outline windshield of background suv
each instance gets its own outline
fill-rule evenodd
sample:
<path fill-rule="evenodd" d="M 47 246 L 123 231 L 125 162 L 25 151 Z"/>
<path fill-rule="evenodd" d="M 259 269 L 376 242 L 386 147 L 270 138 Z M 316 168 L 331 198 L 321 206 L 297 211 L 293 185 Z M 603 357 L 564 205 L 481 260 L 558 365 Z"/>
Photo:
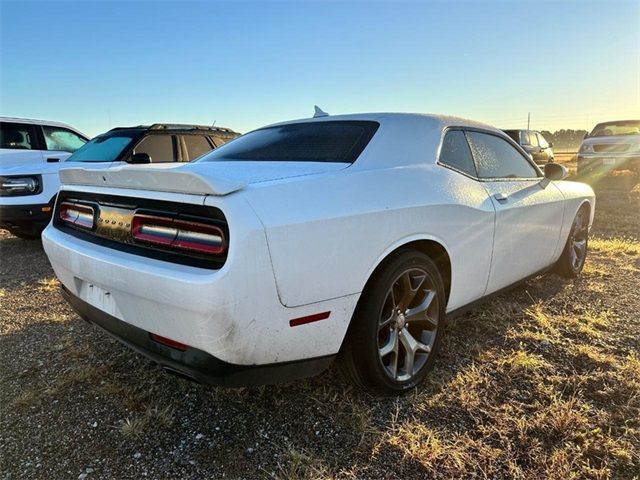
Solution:
<path fill-rule="evenodd" d="M 621 121 L 619 122 L 609 122 L 596 125 L 592 132 L 591 132 L 588 137 L 608 136 L 625 135 L 636 135 L 640 134 L 640 121 Z"/>
<path fill-rule="evenodd" d="M 142 135 L 141 131 L 120 131 L 109 134 L 100 135 L 87 143 L 70 156 L 66 161 L 87 162 L 109 162 L 117 160 L 126 149 Z"/>
<path fill-rule="evenodd" d="M 197 160 L 205 162 L 220 161 L 267 161 L 336 162 L 353 163 L 365 148 L 379 127 L 378 122 L 366 121 L 318 121 L 284 125 L 264 128 L 247 133 L 228 143 Z"/>

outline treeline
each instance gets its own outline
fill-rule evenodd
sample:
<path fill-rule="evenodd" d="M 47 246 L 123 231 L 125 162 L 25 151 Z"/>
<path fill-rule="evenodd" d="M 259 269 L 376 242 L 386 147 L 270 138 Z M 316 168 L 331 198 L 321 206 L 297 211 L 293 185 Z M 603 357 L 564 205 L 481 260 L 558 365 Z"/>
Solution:
<path fill-rule="evenodd" d="M 542 130 L 542 134 L 548 142 L 553 143 L 554 150 L 558 150 L 577 151 L 584 137 L 588 132 L 584 130 L 561 129 L 552 133 L 548 131 Z"/>

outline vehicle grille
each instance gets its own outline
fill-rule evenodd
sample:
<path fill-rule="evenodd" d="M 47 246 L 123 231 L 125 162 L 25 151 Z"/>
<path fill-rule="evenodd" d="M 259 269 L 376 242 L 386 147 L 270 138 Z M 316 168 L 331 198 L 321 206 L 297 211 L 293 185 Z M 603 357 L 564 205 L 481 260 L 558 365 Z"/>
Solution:
<path fill-rule="evenodd" d="M 603 152 L 620 153 L 628 151 L 631 145 L 629 144 L 593 144 L 593 148 L 595 152 Z"/>
<path fill-rule="evenodd" d="M 167 216 L 181 220 L 205 222 L 220 227 L 228 243 L 229 233 L 226 219 L 219 209 L 202 205 L 182 204 L 170 202 L 110 195 L 98 195 L 81 192 L 61 191 L 58 196 L 53 217 L 53 224 L 58 229 L 89 242 L 138 255 L 176 263 L 210 269 L 220 269 L 227 259 L 227 251 L 218 256 L 205 255 L 195 252 L 185 252 L 158 245 L 148 245 L 137 243 L 131 232 L 132 220 L 135 214 L 151 214 Z M 79 203 L 92 206 L 96 212 L 95 219 L 95 226 L 90 230 L 76 227 L 60 220 L 60 207 L 63 202 Z"/>

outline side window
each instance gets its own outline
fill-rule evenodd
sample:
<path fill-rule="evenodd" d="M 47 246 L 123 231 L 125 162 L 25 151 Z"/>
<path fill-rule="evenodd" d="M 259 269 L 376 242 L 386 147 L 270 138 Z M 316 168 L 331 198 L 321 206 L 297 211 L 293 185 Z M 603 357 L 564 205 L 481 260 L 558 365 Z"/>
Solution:
<path fill-rule="evenodd" d="M 73 153 L 85 144 L 87 141 L 75 133 L 69 130 L 57 127 L 47 126 L 42 126 L 47 148 L 47 150 L 62 151 Z"/>
<path fill-rule="evenodd" d="M 0 148 L 9 149 L 14 149 L 27 150 L 36 149 L 34 134 L 34 128 L 32 125 L 2 122 L 0 125 Z"/>
<path fill-rule="evenodd" d="M 535 147 L 539 146 L 538 139 L 538 138 L 535 132 L 527 132 L 529 133 L 530 141 L 530 145 Z"/>
<path fill-rule="evenodd" d="M 135 148 L 133 153 L 147 153 L 150 157 L 152 163 L 169 162 L 173 162 L 177 161 L 173 135 L 147 135 Z"/>
<path fill-rule="evenodd" d="M 221 137 L 215 136 L 211 136 L 210 139 L 216 147 L 217 148 L 221 146 L 229 140 L 226 139 Z"/>
<path fill-rule="evenodd" d="M 527 131 L 521 131 L 520 133 L 521 141 L 517 143 L 520 143 L 520 145 L 530 145 L 530 139 L 529 132 Z"/>
<path fill-rule="evenodd" d="M 201 135 L 184 135 L 183 138 L 186 147 L 187 153 L 187 157 L 184 161 L 191 161 L 212 150 L 213 148 L 206 137 Z"/>
<path fill-rule="evenodd" d="M 439 159 L 441 163 L 473 177 L 478 177 L 469 146 L 463 132 L 458 130 L 451 130 L 446 133 L 442 146 Z"/>
<path fill-rule="evenodd" d="M 541 134 L 537 133 L 536 135 L 537 135 L 539 142 L 539 146 L 544 149 L 548 148 L 549 146 L 548 142 L 545 139 Z"/>
<path fill-rule="evenodd" d="M 505 140 L 495 135 L 472 131 L 466 133 L 478 173 L 478 177 L 483 179 L 506 178 L 538 178 L 538 171 L 521 155 L 519 151 Z"/>

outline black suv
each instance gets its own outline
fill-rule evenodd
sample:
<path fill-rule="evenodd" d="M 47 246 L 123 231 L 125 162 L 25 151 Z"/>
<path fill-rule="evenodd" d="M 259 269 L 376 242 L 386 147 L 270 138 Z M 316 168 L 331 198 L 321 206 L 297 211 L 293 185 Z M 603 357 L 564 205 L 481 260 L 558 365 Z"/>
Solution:
<path fill-rule="evenodd" d="M 31 172 L 35 175 L 0 175 L 2 189 L 7 185 L 7 192 L 0 191 L 0 199 L 11 195 L 14 184 L 20 186 L 30 181 L 35 185 L 29 193 L 17 192 L 14 196 L 21 195 L 19 205 L 0 205 L 0 228 L 5 228 L 21 238 L 37 238 L 50 221 L 53 203 L 59 187 L 58 171 L 65 168 L 82 166 L 86 168 L 106 168 L 129 163 L 138 164 L 177 162 L 190 162 L 240 135 L 227 128 L 191 125 L 167 124 L 156 124 L 149 126 L 123 127 L 115 128 L 88 141 L 63 162 L 42 164 L 47 168 L 46 174 L 39 170 Z"/>
<path fill-rule="evenodd" d="M 240 135 L 229 128 L 174 124 L 155 124 L 150 126 L 122 127 L 115 128 L 94 138 L 68 158 L 66 162 L 123 162 L 139 164 L 144 163 L 186 162 L 191 161 L 233 139 Z"/>
<path fill-rule="evenodd" d="M 554 154 L 552 148 L 552 144 L 547 142 L 541 133 L 537 131 L 529 130 L 508 129 L 503 131 L 517 143 L 522 146 L 525 151 L 530 154 L 533 160 L 538 164 L 542 164 L 554 161 Z"/>

